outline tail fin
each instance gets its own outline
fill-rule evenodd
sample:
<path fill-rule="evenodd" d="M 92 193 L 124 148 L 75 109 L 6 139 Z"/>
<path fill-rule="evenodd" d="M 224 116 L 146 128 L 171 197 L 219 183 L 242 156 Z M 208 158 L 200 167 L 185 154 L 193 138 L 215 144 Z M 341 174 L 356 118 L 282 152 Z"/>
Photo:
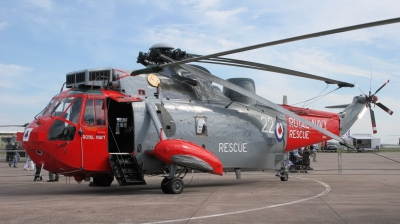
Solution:
<path fill-rule="evenodd" d="M 344 110 L 339 113 L 340 121 L 340 135 L 344 135 L 350 128 L 355 122 L 363 116 L 363 112 L 366 108 L 365 105 L 367 101 L 366 102 L 366 97 L 362 96 L 358 96 L 354 97 L 352 102 L 351 104 L 343 105 L 329 106 L 325 108 L 345 108 Z"/>

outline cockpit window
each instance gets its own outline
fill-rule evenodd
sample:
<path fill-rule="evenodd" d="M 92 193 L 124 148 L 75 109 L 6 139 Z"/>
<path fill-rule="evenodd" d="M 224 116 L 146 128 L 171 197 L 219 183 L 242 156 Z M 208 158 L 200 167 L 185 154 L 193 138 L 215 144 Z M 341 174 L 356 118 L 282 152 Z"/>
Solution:
<path fill-rule="evenodd" d="M 67 113 L 63 113 L 70 105 L 74 98 L 75 97 L 69 97 L 67 98 L 61 98 L 54 107 L 53 111 L 51 112 L 51 116 L 63 116 L 61 117 L 65 118 L 69 115 Z"/>
<path fill-rule="evenodd" d="M 67 108 L 65 112 L 65 118 L 70 121 L 76 124 L 78 123 L 78 121 L 82 104 L 82 99 L 83 98 L 79 97 L 72 103 L 72 105 Z"/>
<path fill-rule="evenodd" d="M 55 103 L 59 106 L 55 106 L 53 110 L 53 116 L 60 116 L 65 119 L 73 123 L 77 124 L 79 117 L 82 104 L 82 97 L 77 97 L 74 101 L 74 96 L 69 98 L 65 98 L 58 101 Z M 48 136 L 48 140 L 73 140 L 76 132 L 76 126 L 72 124 L 58 118 L 54 122 L 51 127 Z"/>
<path fill-rule="evenodd" d="M 34 117 L 37 118 L 38 118 L 42 116 L 49 116 L 50 112 L 54 110 L 54 106 L 59 104 L 57 103 L 59 100 L 58 98 L 54 97 L 46 106 L 39 114 Z"/>

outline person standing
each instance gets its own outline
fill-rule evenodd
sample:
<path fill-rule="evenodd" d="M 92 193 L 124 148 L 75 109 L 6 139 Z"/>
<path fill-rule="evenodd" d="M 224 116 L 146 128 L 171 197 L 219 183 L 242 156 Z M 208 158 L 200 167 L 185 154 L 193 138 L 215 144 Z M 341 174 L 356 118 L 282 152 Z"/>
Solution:
<path fill-rule="evenodd" d="M 303 168 L 305 171 L 306 174 L 308 169 L 309 171 L 310 163 L 310 157 L 309 159 L 310 153 L 309 146 L 308 146 L 304 148 L 303 153 L 303 160 L 302 160 L 304 168 Z"/>
<path fill-rule="evenodd" d="M 42 181 L 41 170 L 41 165 L 40 167 L 37 163 L 36 166 L 36 170 L 34 178 L 34 181 Z"/>
<path fill-rule="evenodd" d="M 317 156 L 317 147 L 318 145 L 317 144 L 313 144 L 312 147 L 313 147 L 312 150 L 313 158 L 313 162 L 317 162 L 317 158 L 316 160 Z"/>
<path fill-rule="evenodd" d="M 9 166 L 10 167 L 13 165 L 14 168 L 17 168 L 17 165 L 20 159 L 20 157 L 19 153 L 17 149 L 18 149 L 17 144 L 15 144 L 12 150 L 13 150 L 13 159 L 14 160 L 10 161 Z"/>
<path fill-rule="evenodd" d="M 49 171 L 49 180 L 46 182 L 53 182 L 58 181 L 59 177 L 59 174 L 58 173 L 54 173 Z"/>

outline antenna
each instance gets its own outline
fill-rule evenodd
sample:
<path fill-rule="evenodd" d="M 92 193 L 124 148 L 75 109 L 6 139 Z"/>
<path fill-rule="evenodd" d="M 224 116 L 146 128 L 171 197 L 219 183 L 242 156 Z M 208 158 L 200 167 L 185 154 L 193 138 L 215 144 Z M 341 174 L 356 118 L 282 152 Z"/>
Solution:
<path fill-rule="evenodd" d="M 370 81 L 370 87 L 369 94 L 371 94 L 371 90 L 372 80 L 372 65 L 371 63 L 371 68 Z"/>

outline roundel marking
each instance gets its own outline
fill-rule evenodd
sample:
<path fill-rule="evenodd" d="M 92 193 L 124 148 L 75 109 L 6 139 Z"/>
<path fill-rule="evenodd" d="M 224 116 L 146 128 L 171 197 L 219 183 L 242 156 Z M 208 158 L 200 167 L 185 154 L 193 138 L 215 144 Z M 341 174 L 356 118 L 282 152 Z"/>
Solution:
<path fill-rule="evenodd" d="M 276 120 L 275 125 L 275 132 L 276 140 L 277 138 L 278 142 L 281 142 L 283 140 L 284 134 L 284 127 L 282 122 L 278 120 Z"/>

